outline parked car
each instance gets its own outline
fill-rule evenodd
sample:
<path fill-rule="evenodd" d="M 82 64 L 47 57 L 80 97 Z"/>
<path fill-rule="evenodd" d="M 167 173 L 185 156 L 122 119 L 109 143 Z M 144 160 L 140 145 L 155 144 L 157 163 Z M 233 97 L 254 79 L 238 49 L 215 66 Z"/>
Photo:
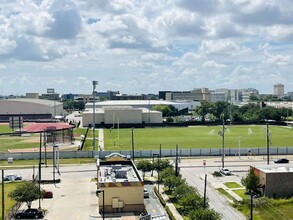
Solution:
<path fill-rule="evenodd" d="M 221 173 L 225 175 L 231 175 L 231 173 L 229 169 L 225 168 L 221 168 L 220 170 L 220 174 Z"/>
<path fill-rule="evenodd" d="M 42 190 L 42 198 L 53 198 L 53 192 L 51 191 L 46 190 Z"/>
<path fill-rule="evenodd" d="M 44 212 L 42 210 L 36 209 L 27 209 L 27 210 L 20 212 L 16 213 L 14 217 L 16 219 L 36 219 L 43 218 L 44 216 Z"/>
<path fill-rule="evenodd" d="M 149 194 L 148 189 L 144 188 L 144 198 L 149 198 Z"/>
<path fill-rule="evenodd" d="M 4 181 L 13 181 L 22 180 L 22 177 L 20 175 L 10 174 L 8 176 L 7 174 L 4 178 Z"/>
<path fill-rule="evenodd" d="M 276 160 L 275 159 L 274 163 L 289 163 L 289 160 L 285 158 L 280 159 Z"/>

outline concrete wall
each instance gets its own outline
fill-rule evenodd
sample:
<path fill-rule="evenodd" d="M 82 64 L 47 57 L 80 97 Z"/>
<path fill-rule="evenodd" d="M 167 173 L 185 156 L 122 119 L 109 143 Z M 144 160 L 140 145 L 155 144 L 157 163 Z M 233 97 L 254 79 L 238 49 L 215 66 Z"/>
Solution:
<path fill-rule="evenodd" d="M 142 111 L 141 109 L 137 109 L 132 108 L 128 109 L 105 109 L 105 124 L 112 124 L 114 119 L 115 125 L 119 120 L 119 124 L 128 123 L 142 123 Z"/>
<path fill-rule="evenodd" d="M 113 122 L 117 125 L 119 120 L 119 124 L 133 124 L 152 123 L 162 123 L 162 113 L 157 111 L 143 111 L 142 109 L 134 108 L 117 108 L 112 109 L 110 108 L 106 108 L 102 110 L 101 109 L 97 112 L 96 113 L 95 120 L 96 124 L 102 124 L 100 123 L 109 124 L 113 124 Z M 86 112 L 86 110 L 83 114 L 82 119 L 82 125 L 83 127 L 87 127 L 88 125 L 93 123 L 93 117 L 92 112 Z"/>
<path fill-rule="evenodd" d="M 293 172 L 285 172 L 279 173 L 281 172 L 277 172 L 275 173 L 266 173 L 265 176 L 265 188 L 264 192 L 265 196 L 269 197 L 270 198 L 281 198 L 292 197 L 293 195 Z"/>
<path fill-rule="evenodd" d="M 146 123 L 162 123 L 162 112 L 155 111 L 151 111 L 149 112 L 143 112 L 142 115 L 142 121 L 144 121 Z"/>
<path fill-rule="evenodd" d="M 84 112 L 82 116 L 82 125 L 83 127 L 87 127 L 90 123 L 92 126 L 93 122 L 93 114 L 90 112 Z M 97 124 L 101 124 L 101 122 L 104 122 L 104 112 L 96 112 L 95 119 L 95 123 Z"/>
<path fill-rule="evenodd" d="M 108 187 L 102 188 L 100 189 L 104 190 L 105 196 L 105 203 L 104 201 L 105 208 L 105 212 L 136 212 L 138 213 L 143 211 L 144 209 L 144 197 L 143 193 L 144 187 L 142 184 L 142 186 L 114 187 Z M 123 208 L 119 209 L 114 209 L 113 206 L 113 200 L 114 198 L 118 198 L 119 202 L 123 202 Z M 101 211 L 102 207 L 102 193 L 100 193 L 99 196 L 99 208 Z"/>

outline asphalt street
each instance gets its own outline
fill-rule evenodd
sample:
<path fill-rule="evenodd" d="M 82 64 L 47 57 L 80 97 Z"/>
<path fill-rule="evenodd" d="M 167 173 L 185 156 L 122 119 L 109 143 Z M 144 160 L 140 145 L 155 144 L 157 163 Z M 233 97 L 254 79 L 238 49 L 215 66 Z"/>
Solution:
<path fill-rule="evenodd" d="M 44 219 L 56 220 L 67 219 L 88 220 L 101 219 L 97 209 L 98 201 L 95 194 L 96 186 L 92 179 L 96 177 L 96 164 L 88 164 L 84 165 L 62 165 L 60 168 L 60 177 L 57 173 L 55 177 L 63 180 L 58 184 L 42 184 L 41 188 L 49 190 L 54 193 L 54 198 L 40 200 L 41 207 L 49 211 Z M 181 174 L 186 179 L 187 183 L 198 188 L 199 192 L 203 195 L 204 183 L 203 177 L 205 173 L 212 173 L 219 170 L 221 166 L 221 157 L 209 158 L 183 159 L 179 165 Z M 222 177 L 220 181 L 236 182 L 240 182 L 241 178 L 246 175 L 246 171 L 248 170 L 250 165 L 253 166 L 266 165 L 267 162 L 266 157 L 250 157 L 245 156 L 241 157 L 233 157 L 225 158 L 225 167 L 231 169 L 233 176 Z M 226 198 L 219 194 L 214 188 L 211 180 L 208 180 L 207 195 L 210 207 L 221 213 L 224 219 L 231 220 L 240 219 L 246 219 L 243 215 L 229 205 Z M 163 209 L 159 206 L 153 193 L 151 185 L 146 185 L 150 193 L 150 199 L 146 199 L 145 202 L 150 213 L 158 216 L 165 214 Z M 37 175 L 37 169 L 32 167 L 27 169 L 18 169 L 5 171 L 5 174 L 20 174 L 26 180 L 31 180 L 33 175 Z M 46 167 L 42 166 L 42 179 L 53 179 L 52 167 Z M 39 208 L 39 201 L 33 201 L 32 208 Z M 271 158 L 271 166 L 275 165 L 272 160 L 278 158 Z M 288 159 L 293 160 L 293 156 L 289 156 Z M 119 218 L 110 218 L 113 219 L 121 219 Z M 204 161 L 207 166 L 204 166 Z M 20 207 L 25 209 L 26 207 Z"/>

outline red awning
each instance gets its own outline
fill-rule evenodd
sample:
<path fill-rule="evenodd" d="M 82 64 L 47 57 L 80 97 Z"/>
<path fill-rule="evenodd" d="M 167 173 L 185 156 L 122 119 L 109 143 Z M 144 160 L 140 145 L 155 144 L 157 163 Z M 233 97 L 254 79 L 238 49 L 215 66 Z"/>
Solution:
<path fill-rule="evenodd" d="M 70 129 L 74 127 L 74 125 L 71 125 L 67 123 L 32 123 L 34 124 L 30 124 L 23 128 L 23 132 L 24 131 L 31 133 L 43 132 L 49 130 L 66 130 Z"/>

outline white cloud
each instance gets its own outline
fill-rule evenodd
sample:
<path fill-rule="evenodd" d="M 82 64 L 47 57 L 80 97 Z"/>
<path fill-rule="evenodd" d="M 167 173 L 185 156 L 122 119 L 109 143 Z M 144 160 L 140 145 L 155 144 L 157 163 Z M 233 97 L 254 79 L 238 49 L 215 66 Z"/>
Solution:
<path fill-rule="evenodd" d="M 241 49 L 242 48 L 233 41 L 231 40 L 226 39 L 228 40 L 203 40 L 199 50 L 202 54 L 210 55 L 209 54 L 219 55 L 223 55 L 223 54 L 232 56 L 239 52 Z"/>
<path fill-rule="evenodd" d="M 0 63 L 8 68 L 0 74 L 8 82 L 12 81 L 17 85 L 13 89 L 25 92 L 31 89 L 20 83 L 27 79 L 34 88 L 44 91 L 39 82 L 43 81 L 51 85 L 55 84 L 58 91 L 70 92 L 74 89 L 77 93 L 90 90 L 92 79 L 100 80 L 99 90 L 120 90 L 125 93 L 138 93 L 142 90 L 155 93 L 161 89 L 188 90 L 195 87 L 210 87 L 240 85 L 245 79 L 248 84 L 259 86 L 265 91 L 274 82 L 270 79 L 282 80 L 286 74 L 288 82 L 293 80 L 292 69 L 293 46 L 292 42 L 293 36 L 293 0 L 180 0 L 170 1 L 142 0 L 97 0 L 93 1 L 83 0 L 2 0 L 0 7 Z M 260 83 L 252 74 L 257 74 L 264 83 Z M 15 75 L 24 80 L 17 81 Z M 24 72 L 30 74 L 23 77 Z"/>
<path fill-rule="evenodd" d="M 214 68 L 219 69 L 228 67 L 224 64 L 221 64 L 216 62 L 212 60 L 208 60 L 210 61 L 205 61 L 203 65 L 203 68 Z"/>
<path fill-rule="evenodd" d="M 0 70 L 4 70 L 7 69 L 6 65 L 2 64 L 0 64 Z"/>
<path fill-rule="evenodd" d="M 270 64 L 281 65 L 286 65 L 293 64 L 293 57 L 289 55 L 283 55 L 277 54 L 279 55 L 273 55 L 267 52 L 266 51 L 264 58 L 264 63 Z"/>
<path fill-rule="evenodd" d="M 17 46 L 15 41 L 10 40 L 6 38 L 5 39 L 1 38 L 0 39 L 0 56 L 4 54 L 6 54 L 14 50 L 16 47 Z"/>

